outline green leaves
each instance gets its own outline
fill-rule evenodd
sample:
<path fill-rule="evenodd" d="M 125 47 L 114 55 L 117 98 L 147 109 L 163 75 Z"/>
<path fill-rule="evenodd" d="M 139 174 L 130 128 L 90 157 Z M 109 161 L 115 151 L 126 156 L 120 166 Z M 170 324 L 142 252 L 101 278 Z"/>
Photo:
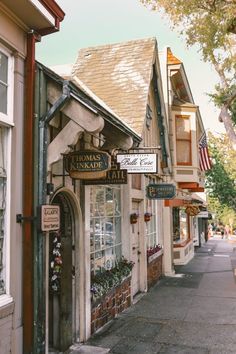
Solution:
<path fill-rule="evenodd" d="M 226 218 L 227 214 L 233 218 L 236 216 L 236 153 L 231 147 L 228 137 L 224 134 L 216 137 L 212 134 L 209 134 L 208 139 L 208 143 L 210 154 L 213 160 L 213 168 L 206 173 L 206 187 L 208 195 L 208 199 L 210 210 L 214 211 L 218 214 L 218 218 L 222 220 Z"/>
<path fill-rule="evenodd" d="M 234 126 L 236 122 L 236 101 L 234 96 L 236 80 L 236 36 L 232 33 L 236 33 L 236 0 L 185 0 L 140 0 L 144 5 L 153 10 L 159 11 L 168 17 L 171 21 L 173 26 L 178 30 L 180 34 L 185 36 L 187 46 L 197 45 L 204 61 L 210 62 L 213 66 L 219 78 L 219 85 L 215 93 L 211 95 L 212 99 L 220 109 L 225 108 L 221 114 L 221 119 L 225 126 L 227 133 L 236 147 L 236 135 L 234 130 Z"/>

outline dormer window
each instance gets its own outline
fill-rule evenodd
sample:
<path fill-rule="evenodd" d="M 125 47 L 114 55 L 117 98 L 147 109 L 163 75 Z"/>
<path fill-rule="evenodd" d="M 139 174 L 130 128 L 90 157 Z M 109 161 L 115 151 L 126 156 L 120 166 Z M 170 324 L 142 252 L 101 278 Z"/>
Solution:
<path fill-rule="evenodd" d="M 190 116 L 178 115 L 176 115 L 175 123 L 176 129 L 176 155 L 177 165 L 190 165 L 192 164 L 191 143 L 191 131 L 190 120 Z"/>

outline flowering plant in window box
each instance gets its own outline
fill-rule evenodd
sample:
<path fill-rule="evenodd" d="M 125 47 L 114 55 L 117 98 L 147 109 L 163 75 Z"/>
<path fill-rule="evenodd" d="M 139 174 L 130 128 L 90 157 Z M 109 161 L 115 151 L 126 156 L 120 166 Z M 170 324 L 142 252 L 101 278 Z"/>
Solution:
<path fill-rule="evenodd" d="M 147 249 L 147 258 L 148 258 L 155 254 L 161 250 L 162 250 L 162 246 L 158 244 L 159 245 L 157 245 L 153 247 L 149 247 L 151 248 Z"/>
<path fill-rule="evenodd" d="M 153 213 L 147 212 L 144 214 L 144 221 L 147 222 L 151 220 L 152 214 Z"/>
<path fill-rule="evenodd" d="M 130 216 L 130 223 L 133 224 L 137 223 L 139 215 L 138 213 L 132 213 Z"/>
<path fill-rule="evenodd" d="M 101 272 L 91 277 L 91 293 L 92 301 L 94 301 L 106 294 L 113 288 L 114 288 L 122 283 L 127 277 L 131 275 L 131 272 L 135 262 L 129 261 L 123 257 L 118 261 L 117 260 L 115 267 L 114 267 L 109 270 L 101 270 Z"/>

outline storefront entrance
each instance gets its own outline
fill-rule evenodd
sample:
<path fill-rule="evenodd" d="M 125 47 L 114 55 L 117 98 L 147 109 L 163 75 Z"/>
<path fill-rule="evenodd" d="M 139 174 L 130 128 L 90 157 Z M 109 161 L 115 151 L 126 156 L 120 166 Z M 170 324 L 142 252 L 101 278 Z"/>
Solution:
<path fill-rule="evenodd" d="M 67 350 L 73 342 L 75 329 L 73 316 L 74 300 L 74 261 L 75 260 L 74 253 L 75 248 L 74 241 L 74 219 L 73 212 L 69 198 L 63 193 L 58 193 L 52 203 L 60 206 L 60 219 L 61 227 L 59 231 L 54 232 L 50 232 L 49 239 L 49 307 L 48 311 L 49 339 L 49 351 L 53 353 L 63 352 Z"/>

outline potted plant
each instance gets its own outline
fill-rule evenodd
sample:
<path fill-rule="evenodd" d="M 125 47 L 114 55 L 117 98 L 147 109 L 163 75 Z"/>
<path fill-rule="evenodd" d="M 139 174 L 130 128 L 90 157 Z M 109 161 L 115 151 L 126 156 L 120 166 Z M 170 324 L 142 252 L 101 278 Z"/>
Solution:
<path fill-rule="evenodd" d="M 136 213 L 132 213 L 130 216 L 130 223 L 133 224 L 137 223 L 139 215 L 139 214 L 135 212 Z"/>
<path fill-rule="evenodd" d="M 151 212 L 145 212 L 144 217 L 144 221 L 147 222 L 151 220 L 152 214 Z"/>

